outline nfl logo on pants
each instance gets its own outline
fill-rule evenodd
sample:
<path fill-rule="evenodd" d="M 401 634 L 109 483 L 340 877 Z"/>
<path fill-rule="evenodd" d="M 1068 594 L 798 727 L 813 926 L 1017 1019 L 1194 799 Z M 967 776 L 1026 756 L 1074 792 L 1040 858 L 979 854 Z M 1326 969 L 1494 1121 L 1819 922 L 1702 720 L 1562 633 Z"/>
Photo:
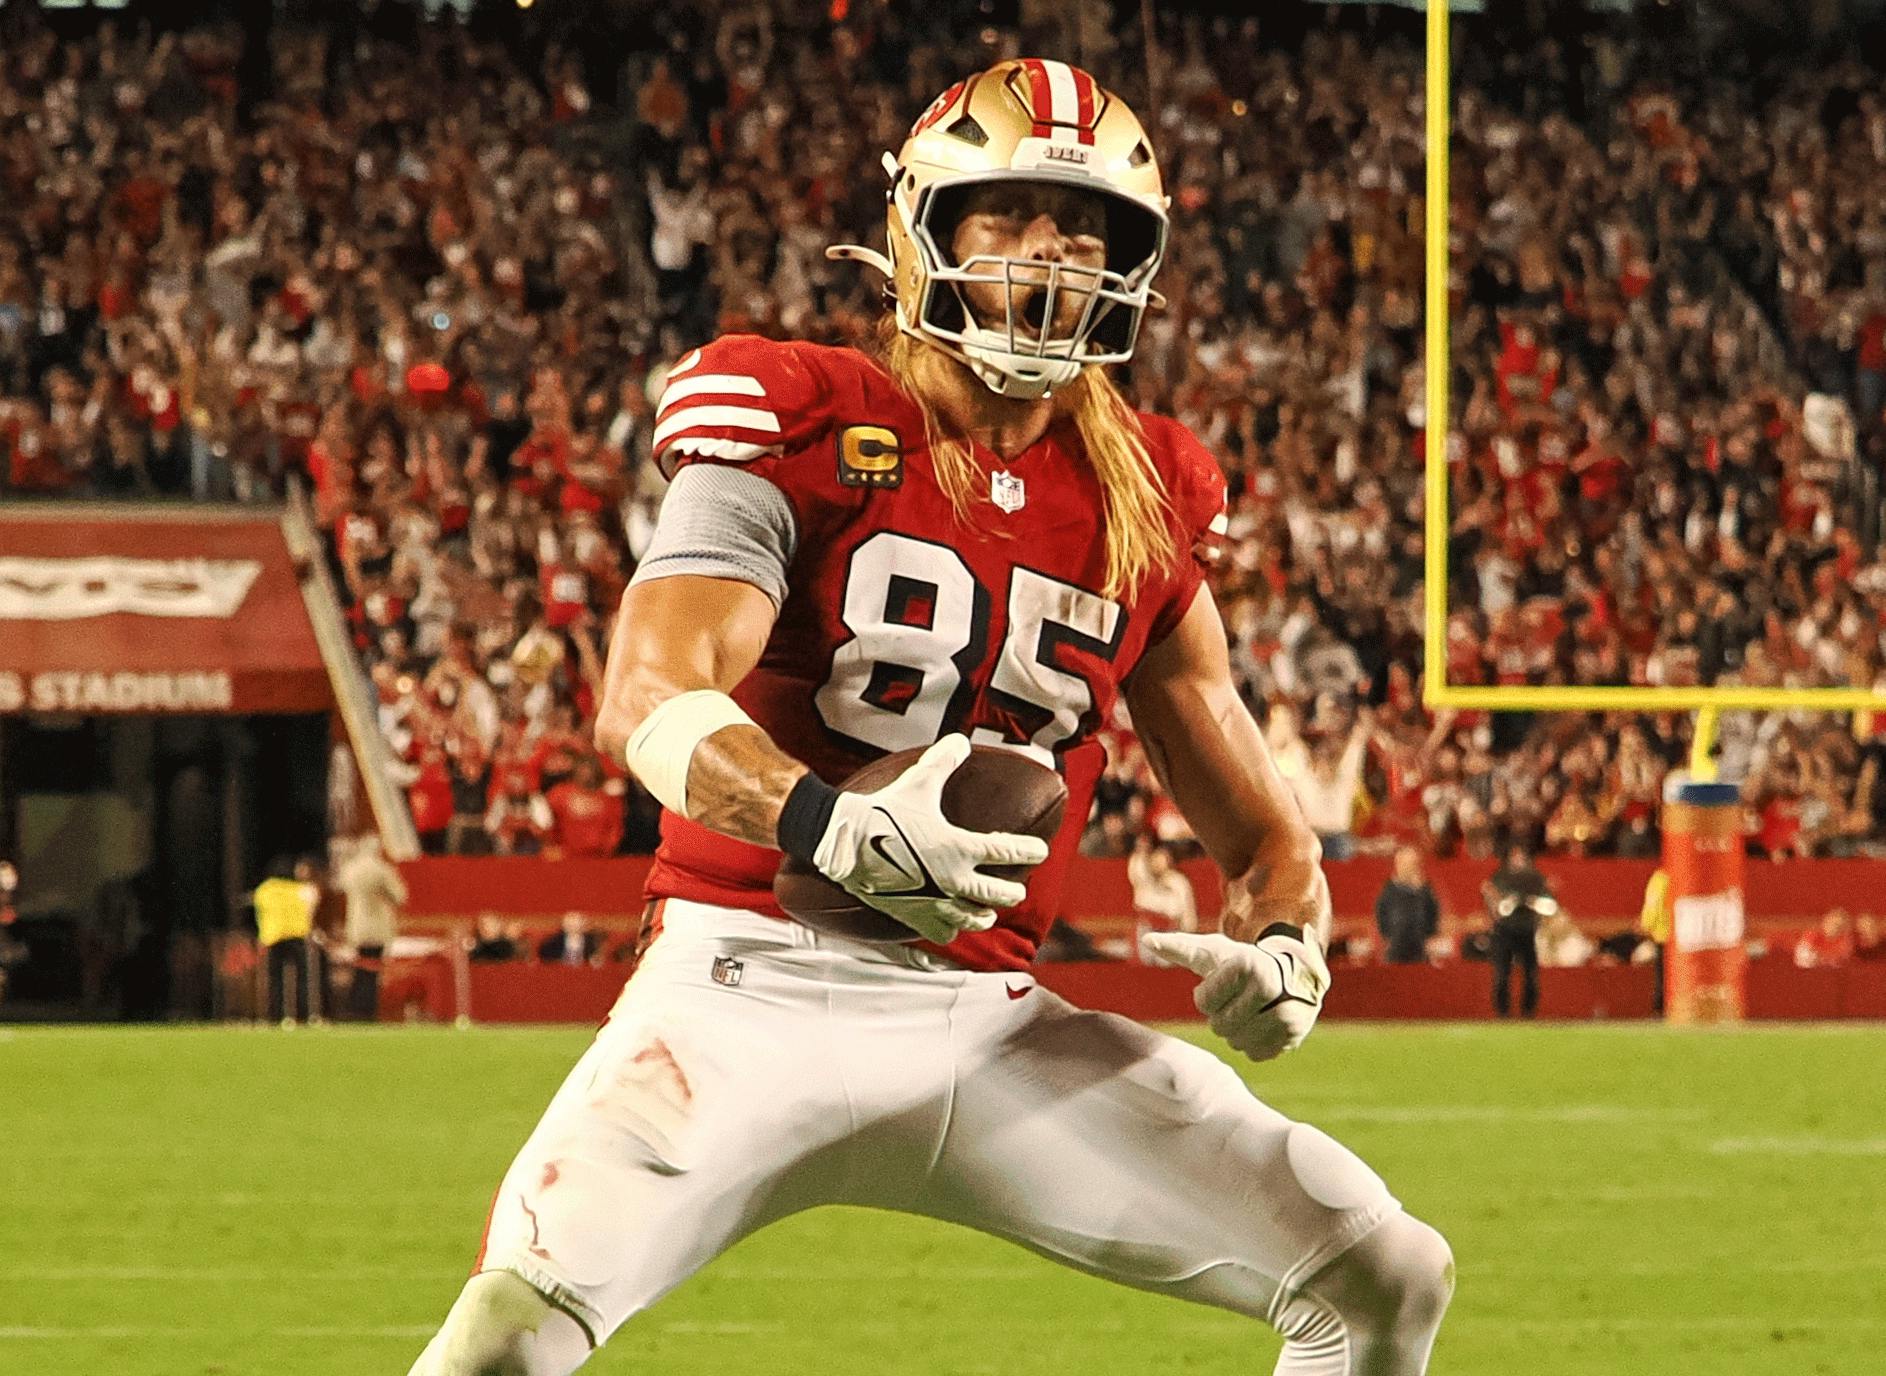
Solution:
<path fill-rule="evenodd" d="M 741 985 L 744 971 L 744 963 L 731 957 L 716 957 L 712 962 L 711 977 L 714 982 L 731 987 Z"/>
<path fill-rule="evenodd" d="M 991 500 L 1003 512 L 1012 514 L 1022 508 L 1025 503 L 1025 488 L 1023 478 L 1005 471 L 996 471 L 991 476 Z"/>

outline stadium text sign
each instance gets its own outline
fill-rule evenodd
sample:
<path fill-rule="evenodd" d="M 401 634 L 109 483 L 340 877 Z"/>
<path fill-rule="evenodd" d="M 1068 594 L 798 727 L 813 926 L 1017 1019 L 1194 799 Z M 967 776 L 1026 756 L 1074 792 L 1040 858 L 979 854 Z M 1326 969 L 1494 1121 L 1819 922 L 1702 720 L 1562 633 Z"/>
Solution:
<path fill-rule="evenodd" d="M 121 613 L 155 617 L 230 618 L 238 611 L 261 572 L 261 564 L 253 559 L 223 560 L 203 558 L 157 559 L 109 555 L 77 558 L 37 557 L 0 557 L 0 620 L 71 620 Z"/>
<path fill-rule="evenodd" d="M 0 671 L 0 713 L 168 713 L 223 712 L 232 710 L 235 696 L 232 675 L 226 671 L 160 672 L 50 670 L 28 674 Z"/>

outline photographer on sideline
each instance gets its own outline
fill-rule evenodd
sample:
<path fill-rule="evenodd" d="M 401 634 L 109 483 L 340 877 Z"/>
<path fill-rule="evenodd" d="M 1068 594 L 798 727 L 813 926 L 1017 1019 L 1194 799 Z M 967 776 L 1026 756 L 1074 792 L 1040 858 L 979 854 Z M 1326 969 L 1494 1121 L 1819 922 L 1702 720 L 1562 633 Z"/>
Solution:
<path fill-rule="evenodd" d="M 1540 920 L 1557 912 L 1558 906 L 1545 876 L 1534 866 L 1531 848 L 1523 841 L 1513 841 L 1506 849 L 1504 862 L 1483 885 L 1482 893 L 1493 921 L 1490 950 L 1493 979 L 1493 1005 L 1499 1018 L 1510 1017 L 1510 974 L 1516 959 L 1522 971 L 1521 1016 L 1535 1018 L 1539 995 L 1538 959 L 1536 937 Z"/>

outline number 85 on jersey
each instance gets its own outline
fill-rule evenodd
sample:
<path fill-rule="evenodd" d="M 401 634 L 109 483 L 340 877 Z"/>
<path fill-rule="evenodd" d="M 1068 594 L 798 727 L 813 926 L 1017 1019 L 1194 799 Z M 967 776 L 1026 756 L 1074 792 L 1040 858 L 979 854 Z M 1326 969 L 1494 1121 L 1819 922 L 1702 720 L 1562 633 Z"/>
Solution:
<path fill-rule="evenodd" d="M 830 674 L 814 699 L 827 730 L 858 744 L 888 753 L 927 745 L 946 733 L 967 728 L 974 743 L 1014 746 L 1053 768 L 1059 753 L 1084 740 L 1101 722 L 1093 679 L 1111 674 L 1128 619 L 1118 603 L 1018 563 L 1009 569 L 1004 636 L 990 663 L 992 596 L 955 548 L 895 532 L 881 531 L 864 540 L 851 555 L 845 578 L 840 620 L 851 637 L 834 652 Z"/>

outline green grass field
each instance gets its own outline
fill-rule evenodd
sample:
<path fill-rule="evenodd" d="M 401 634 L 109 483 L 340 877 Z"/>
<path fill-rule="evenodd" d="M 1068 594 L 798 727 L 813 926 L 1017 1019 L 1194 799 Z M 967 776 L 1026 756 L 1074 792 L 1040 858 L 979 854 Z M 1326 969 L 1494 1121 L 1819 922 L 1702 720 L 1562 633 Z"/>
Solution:
<path fill-rule="evenodd" d="M 1280 1064 L 1246 1068 L 1257 1091 L 1286 1112 L 1322 1125 L 1370 1159 L 1410 1207 L 1448 1233 L 1460 1262 L 1460 1287 L 1432 1369 L 1463 1376 L 1576 1373 L 1851 1374 L 1886 1371 L 1886 1031 L 1845 1027 L 1676 1032 L 1644 1027 L 1335 1027 Z M 461 1284 L 496 1178 L 587 1036 L 586 1030 L 388 1030 L 0 1030 L 0 1372 L 21 1376 L 360 1376 L 403 1373 Z M 629 1327 L 585 1369 L 602 1373 L 877 1372 L 938 1376 L 1183 1372 L 1246 1376 L 1268 1370 L 1278 1339 L 1246 1321 L 1067 1274 L 1010 1246 L 938 1224 L 831 1209 L 791 1221 L 748 1241 Z"/>

